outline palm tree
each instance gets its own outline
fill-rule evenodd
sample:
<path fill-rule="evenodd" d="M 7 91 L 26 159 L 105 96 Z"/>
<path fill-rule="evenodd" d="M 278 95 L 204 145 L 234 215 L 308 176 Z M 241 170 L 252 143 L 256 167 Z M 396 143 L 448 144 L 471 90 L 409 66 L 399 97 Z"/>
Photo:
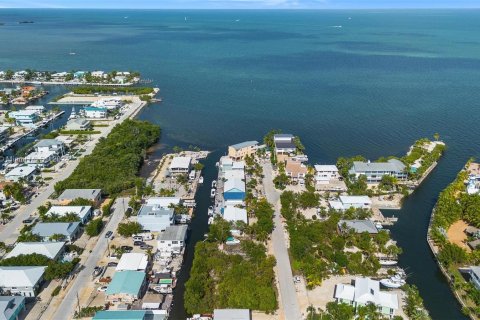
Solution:
<path fill-rule="evenodd" d="M 436 141 L 439 141 L 440 136 L 439 133 L 435 133 L 433 136 Z"/>
<path fill-rule="evenodd" d="M 10 218 L 10 215 L 8 213 L 4 212 L 2 212 L 0 216 L 1 220 L 2 219 L 4 225 Z"/>

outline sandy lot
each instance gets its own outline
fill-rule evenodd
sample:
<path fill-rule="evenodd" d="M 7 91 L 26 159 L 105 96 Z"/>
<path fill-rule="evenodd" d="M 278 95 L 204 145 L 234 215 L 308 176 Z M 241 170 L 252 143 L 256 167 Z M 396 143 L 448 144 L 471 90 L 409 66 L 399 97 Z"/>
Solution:
<path fill-rule="evenodd" d="M 465 249 L 469 252 L 471 251 L 467 244 L 463 241 L 467 240 L 467 236 L 464 232 L 464 231 L 468 226 L 468 225 L 465 221 L 461 220 L 459 220 L 451 225 L 447 232 L 447 234 L 449 241 Z"/>

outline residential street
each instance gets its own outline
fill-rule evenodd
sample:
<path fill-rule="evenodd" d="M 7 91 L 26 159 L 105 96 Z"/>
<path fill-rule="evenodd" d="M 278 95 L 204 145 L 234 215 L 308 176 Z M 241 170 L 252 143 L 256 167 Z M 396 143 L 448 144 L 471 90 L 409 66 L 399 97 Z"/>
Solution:
<path fill-rule="evenodd" d="M 272 166 L 269 162 L 263 165 L 264 178 L 263 181 L 267 200 L 274 205 L 275 211 L 275 215 L 274 220 L 275 228 L 272 234 L 272 243 L 275 257 L 277 261 L 278 275 L 278 279 L 280 290 L 281 301 L 279 302 L 283 308 L 286 320 L 297 319 L 302 319 L 301 313 L 297 299 L 289 257 L 284 234 L 284 229 L 281 222 L 279 210 L 280 202 L 279 204 L 280 195 L 274 187 L 272 179 Z"/>
<path fill-rule="evenodd" d="M 102 257 L 107 249 L 108 242 L 104 235 L 108 231 L 113 231 L 116 236 L 116 230 L 119 224 L 123 219 L 125 211 L 128 207 L 129 198 L 118 198 L 112 207 L 112 217 L 99 236 L 94 248 L 89 255 L 81 270 L 67 289 L 67 292 L 59 306 L 51 304 L 49 309 L 44 314 L 42 318 L 49 319 L 72 319 L 77 306 L 77 293 L 80 297 L 83 287 L 87 284 L 92 281 L 92 276 L 94 268 Z"/>

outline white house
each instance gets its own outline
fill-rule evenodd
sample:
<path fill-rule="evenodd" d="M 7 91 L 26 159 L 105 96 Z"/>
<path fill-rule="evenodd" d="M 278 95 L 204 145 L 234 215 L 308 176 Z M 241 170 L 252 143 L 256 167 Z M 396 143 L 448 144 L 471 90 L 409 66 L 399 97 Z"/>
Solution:
<path fill-rule="evenodd" d="M 86 107 L 82 110 L 84 110 L 85 116 L 87 118 L 102 119 L 106 118 L 108 113 L 108 109 L 104 108 L 94 107 Z"/>
<path fill-rule="evenodd" d="M 287 154 L 292 153 L 296 151 L 296 145 L 294 140 L 294 136 L 291 134 L 275 134 L 274 137 L 275 152 L 278 154 Z"/>
<path fill-rule="evenodd" d="M 106 73 L 103 71 L 92 71 L 91 74 L 92 77 L 101 78 L 103 78 Z"/>
<path fill-rule="evenodd" d="M 50 259 L 54 260 L 58 260 L 61 256 L 65 249 L 65 242 L 18 242 L 15 246 L 13 250 L 8 253 L 4 258 L 10 258 L 15 257 L 21 255 L 29 255 L 35 253 L 43 255 Z"/>
<path fill-rule="evenodd" d="M 191 157 L 174 157 L 171 162 L 168 169 L 171 174 L 186 174 L 190 171 L 192 159 Z"/>
<path fill-rule="evenodd" d="M 232 179 L 228 179 L 224 184 L 224 190 L 223 195 L 225 202 L 230 202 L 228 203 L 234 204 L 243 203 L 246 193 L 245 182 L 241 179 L 234 178 Z"/>
<path fill-rule="evenodd" d="M 53 215 L 64 216 L 69 213 L 71 213 L 75 214 L 79 217 L 80 221 L 82 224 L 86 224 L 91 217 L 93 212 L 91 206 L 52 206 L 45 215 Z"/>
<path fill-rule="evenodd" d="M 257 151 L 259 143 L 256 141 L 246 141 L 244 142 L 232 145 L 228 147 L 228 156 L 234 160 L 239 160 L 243 159 L 247 156 L 251 156 L 252 155 Z"/>
<path fill-rule="evenodd" d="M 161 233 L 158 237 L 158 250 L 162 252 L 180 253 L 185 245 L 185 241 L 187 237 L 187 233 L 188 227 L 187 225 L 177 225 L 173 226 L 167 227 L 165 231 Z"/>
<path fill-rule="evenodd" d="M 236 207 L 234 206 L 229 205 L 224 208 L 223 209 L 223 218 L 226 220 L 231 222 L 242 221 L 248 224 L 248 219 L 247 212 L 245 209 Z"/>
<path fill-rule="evenodd" d="M 316 165 L 314 166 L 315 172 L 315 179 L 316 183 L 321 184 L 327 184 L 330 182 L 329 181 L 338 179 L 340 177 L 338 169 L 335 165 Z"/>
<path fill-rule="evenodd" d="M 100 99 L 96 101 L 91 104 L 92 107 L 103 108 L 107 108 L 105 109 L 112 110 L 117 109 L 123 106 L 123 103 L 121 99 L 111 98 L 112 99 L 106 98 L 104 99 Z"/>
<path fill-rule="evenodd" d="M 58 155 L 63 155 L 65 151 L 65 146 L 63 142 L 56 139 L 40 139 L 34 146 L 34 150 L 37 152 L 43 152 L 52 151 L 56 153 Z"/>
<path fill-rule="evenodd" d="M 340 196 L 338 200 L 329 201 L 329 204 L 332 209 L 339 210 L 346 210 L 353 207 L 353 208 L 370 209 L 371 209 L 372 202 L 370 198 L 367 196 Z"/>
<path fill-rule="evenodd" d="M 159 205 L 155 204 L 149 204 L 147 203 L 142 205 L 137 216 L 137 221 L 142 225 L 143 229 L 148 230 L 155 232 L 159 232 L 164 230 L 171 225 L 174 224 L 174 210 L 169 208 L 165 208 Z"/>
<path fill-rule="evenodd" d="M 77 237 L 80 231 L 80 222 L 56 222 L 52 223 L 38 223 L 32 228 L 32 233 L 40 236 L 42 241 L 50 241 L 53 235 L 63 235 L 65 241 L 73 242 Z"/>
<path fill-rule="evenodd" d="M 29 154 L 23 159 L 24 163 L 42 168 L 47 167 L 52 163 L 56 162 L 58 160 L 58 156 L 56 152 L 54 151 L 43 151 L 39 152 L 35 151 Z"/>
<path fill-rule="evenodd" d="M 38 120 L 38 115 L 36 111 L 34 110 L 20 110 L 18 111 L 12 111 L 8 113 L 8 116 L 13 119 L 15 119 L 16 124 L 20 126 L 31 127 L 35 126 L 34 125 Z"/>
<path fill-rule="evenodd" d="M 406 172 L 406 166 L 399 160 L 395 159 L 391 159 L 386 162 L 366 162 L 354 161 L 352 167 L 349 171 L 350 174 L 354 174 L 357 178 L 361 175 L 366 176 L 368 183 L 377 183 L 381 181 L 384 175 L 390 175 L 400 180 L 405 180 L 408 175 Z"/>
<path fill-rule="evenodd" d="M 90 129 L 91 125 L 91 122 L 88 120 L 84 118 L 75 118 L 67 121 L 67 125 L 66 123 L 65 128 L 67 130 L 86 130 Z"/>
<path fill-rule="evenodd" d="M 133 271 L 145 271 L 147 268 L 149 262 L 148 255 L 143 253 L 136 253 L 133 252 L 129 253 L 124 253 L 121 257 L 116 268 L 116 271 L 124 271 L 128 270 Z"/>
<path fill-rule="evenodd" d="M 63 191 L 63 193 L 58 197 L 58 201 L 63 204 L 67 204 L 72 201 L 79 198 L 86 199 L 91 201 L 96 205 L 100 204 L 102 197 L 101 193 L 101 189 L 67 189 Z"/>
<path fill-rule="evenodd" d="M 35 297 L 37 294 L 41 285 L 46 267 L 44 266 L 12 266 L 8 267 L 2 266 L 0 269 L 0 289 L 2 294 L 15 295 L 21 295 L 27 297 Z"/>
<path fill-rule="evenodd" d="M 356 277 L 354 285 L 338 284 L 336 285 L 334 297 L 338 303 L 345 303 L 351 305 L 356 308 L 360 306 L 364 306 L 370 303 L 375 305 L 380 313 L 391 318 L 395 315 L 396 310 L 398 310 L 399 306 L 398 298 L 397 294 L 380 291 L 380 285 L 379 281 L 376 281 L 369 278 L 362 278 Z"/>
<path fill-rule="evenodd" d="M 182 201 L 180 197 L 151 197 L 146 200 L 146 204 L 151 205 L 157 205 L 162 208 L 169 209 L 173 206 L 179 205 Z"/>
<path fill-rule="evenodd" d="M 30 105 L 32 106 L 28 106 L 24 109 L 27 110 L 32 110 L 34 111 L 39 115 L 45 112 L 45 107 L 42 105 Z"/>
<path fill-rule="evenodd" d="M 5 179 L 8 181 L 16 182 L 20 180 L 20 179 L 24 179 L 26 181 L 32 181 L 38 170 L 36 166 L 28 165 L 26 166 L 19 166 L 13 169 L 5 174 Z"/>

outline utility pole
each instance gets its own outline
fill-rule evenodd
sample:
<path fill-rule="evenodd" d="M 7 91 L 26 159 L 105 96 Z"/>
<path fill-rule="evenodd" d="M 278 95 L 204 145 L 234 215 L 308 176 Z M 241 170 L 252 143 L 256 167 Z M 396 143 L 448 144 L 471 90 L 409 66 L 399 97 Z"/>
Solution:
<path fill-rule="evenodd" d="M 77 299 L 78 313 L 80 317 L 80 302 L 78 294 L 78 291 L 76 294 Z"/>

